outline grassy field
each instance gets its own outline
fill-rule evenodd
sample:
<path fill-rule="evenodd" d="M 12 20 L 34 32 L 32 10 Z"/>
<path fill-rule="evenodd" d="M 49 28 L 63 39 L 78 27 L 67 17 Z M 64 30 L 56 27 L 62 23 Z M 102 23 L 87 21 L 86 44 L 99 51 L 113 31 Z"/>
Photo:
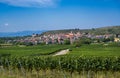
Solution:
<path fill-rule="evenodd" d="M 89 45 L 84 45 L 80 47 L 76 48 L 72 48 L 72 52 L 71 50 L 70 54 L 67 55 L 81 56 L 106 56 L 104 57 L 113 56 L 120 56 L 120 46 L 114 46 L 110 44 L 93 44 Z"/>
<path fill-rule="evenodd" d="M 113 44 L 112 45 L 110 44 L 92 44 L 90 45 L 82 45 L 81 47 L 77 47 L 77 48 L 73 46 L 69 45 L 45 45 L 29 46 L 14 46 L 0 47 L 0 54 L 9 54 L 19 56 L 24 56 L 35 55 L 39 55 L 37 56 L 42 55 L 49 55 L 50 53 L 54 53 L 56 51 L 61 49 L 65 49 L 68 48 L 72 50 L 69 52 L 68 56 L 103 56 L 107 57 L 112 56 L 120 56 L 120 46 L 117 46 Z"/>
<path fill-rule="evenodd" d="M 103 71 L 95 72 L 91 71 L 85 72 L 87 71 L 83 71 L 80 73 L 74 72 L 72 75 L 68 72 L 64 71 L 52 70 L 54 71 L 48 70 L 44 71 L 42 70 L 38 72 L 39 71 L 26 72 L 24 73 L 20 71 L 16 70 L 17 71 L 12 71 L 0 72 L 0 78 L 119 78 L 120 76 L 120 72 L 113 72 L 109 71 L 107 72 Z"/>
<path fill-rule="evenodd" d="M 14 55 L 17 56 L 22 56 L 35 55 L 39 55 L 44 54 L 42 55 L 47 54 L 48 54 L 58 50 L 61 49 L 69 48 L 71 46 L 67 45 L 42 45 L 44 46 L 40 45 L 36 45 L 38 46 L 16 46 L 2 47 L 0 49 L 0 54 L 10 54 L 14 56 Z"/>

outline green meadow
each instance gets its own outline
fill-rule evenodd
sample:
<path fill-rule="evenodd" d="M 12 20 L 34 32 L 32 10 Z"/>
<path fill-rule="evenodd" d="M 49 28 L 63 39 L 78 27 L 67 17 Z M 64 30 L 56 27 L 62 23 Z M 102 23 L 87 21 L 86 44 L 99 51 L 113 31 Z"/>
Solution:
<path fill-rule="evenodd" d="M 74 56 L 72 55 L 77 56 L 104 56 L 105 57 L 114 56 L 112 57 L 116 56 L 120 56 L 120 46 L 114 45 L 116 46 L 112 46 L 115 44 L 93 44 L 89 45 L 84 45 L 80 47 L 74 48 L 72 48 L 72 50 L 68 55 Z"/>
<path fill-rule="evenodd" d="M 37 45 L 35 46 L 11 46 L 7 47 L 3 46 L 5 47 L 0 47 L 0 54 L 10 54 L 12 56 L 31 56 L 34 55 L 32 56 L 36 55 L 37 56 L 42 55 L 46 55 L 55 54 L 53 53 L 62 49 L 65 49 L 70 47 L 70 45 Z"/>
<path fill-rule="evenodd" d="M 74 45 L 43 45 L 27 46 L 9 46 L 5 47 L 4 45 L 4 47 L 0 47 L 0 54 L 9 54 L 13 56 L 33 56 L 31 55 L 35 56 L 34 55 L 38 56 L 45 55 L 50 55 L 54 54 L 54 53 L 59 51 L 63 49 L 70 49 L 70 52 L 66 55 L 71 56 L 102 56 L 106 57 L 113 56 L 120 56 L 120 44 L 111 43 L 107 44 L 103 43 L 105 44 L 97 44 L 83 45 L 79 47 L 74 47 Z"/>

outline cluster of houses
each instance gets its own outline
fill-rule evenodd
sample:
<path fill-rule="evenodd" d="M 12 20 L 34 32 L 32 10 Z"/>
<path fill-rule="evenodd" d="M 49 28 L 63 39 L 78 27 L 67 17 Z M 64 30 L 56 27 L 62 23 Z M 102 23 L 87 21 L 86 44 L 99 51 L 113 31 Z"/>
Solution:
<path fill-rule="evenodd" d="M 114 39 L 115 42 L 120 42 L 120 35 L 118 34 L 117 33 Z"/>
<path fill-rule="evenodd" d="M 79 33 L 81 32 L 73 33 L 72 31 L 68 33 L 61 33 L 57 34 L 59 33 L 53 34 L 44 35 L 34 34 L 30 37 L 24 38 L 26 39 L 20 39 L 16 41 L 19 42 L 23 42 L 27 43 L 30 42 L 34 44 L 35 45 L 44 43 L 47 44 L 57 44 L 55 43 L 60 44 L 64 44 L 65 39 L 66 40 L 69 40 L 71 45 L 72 43 L 73 45 L 73 42 L 83 37 L 94 39 L 106 38 L 110 38 L 110 37 L 114 36 L 114 41 L 116 42 L 120 42 L 120 35 L 113 36 L 115 35 L 111 34 L 99 35 L 97 35 L 86 33 L 88 34 L 84 33 Z"/>

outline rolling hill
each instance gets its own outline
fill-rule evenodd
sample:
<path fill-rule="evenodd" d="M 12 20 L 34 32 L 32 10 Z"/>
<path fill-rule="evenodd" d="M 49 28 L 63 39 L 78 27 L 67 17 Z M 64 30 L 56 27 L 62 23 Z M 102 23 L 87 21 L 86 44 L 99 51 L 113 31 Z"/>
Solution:
<path fill-rule="evenodd" d="M 72 31 L 74 33 L 78 32 L 85 33 L 89 33 L 98 35 L 101 34 L 101 35 L 104 34 L 120 34 L 120 26 L 110 26 L 106 27 L 97 28 L 87 29 L 70 29 L 58 30 L 54 30 L 41 33 L 44 34 L 49 34 L 62 33 L 68 33 Z"/>

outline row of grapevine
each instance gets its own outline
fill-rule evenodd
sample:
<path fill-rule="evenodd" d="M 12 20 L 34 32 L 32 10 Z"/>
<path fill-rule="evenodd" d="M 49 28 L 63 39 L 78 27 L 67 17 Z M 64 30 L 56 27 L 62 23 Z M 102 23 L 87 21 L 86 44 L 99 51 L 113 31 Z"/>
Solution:
<path fill-rule="evenodd" d="M 61 57 L 41 57 L 35 56 L 37 57 L 6 57 L 0 58 L 0 66 L 3 66 L 4 69 L 10 69 L 8 68 L 14 69 L 18 68 L 17 69 L 21 70 L 21 68 L 23 68 L 27 71 L 37 70 L 35 71 L 44 70 L 48 70 L 48 69 L 52 70 L 56 69 L 57 70 L 64 70 L 72 73 L 73 72 L 75 71 L 80 72 L 84 70 L 85 71 L 120 71 L 120 57 L 69 57 L 65 56 Z"/>

